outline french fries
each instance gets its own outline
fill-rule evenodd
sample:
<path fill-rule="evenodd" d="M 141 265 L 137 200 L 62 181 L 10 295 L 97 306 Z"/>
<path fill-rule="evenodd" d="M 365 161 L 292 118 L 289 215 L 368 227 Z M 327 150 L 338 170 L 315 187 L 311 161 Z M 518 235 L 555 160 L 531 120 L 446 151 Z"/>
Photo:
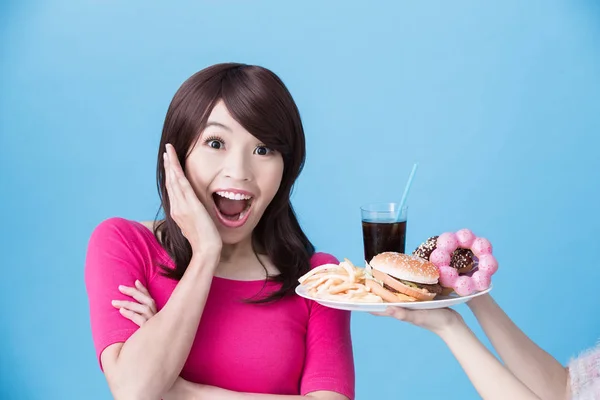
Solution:
<path fill-rule="evenodd" d="M 369 288 L 365 285 L 365 280 L 368 279 L 364 268 L 359 268 L 355 266 L 347 258 L 339 264 L 327 264 L 314 268 L 299 279 L 299 283 L 307 288 L 308 294 L 313 297 L 328 300 L 333 300 L 370 303 L 382 303 L 383 299 L 379 296 L 371 292 Z"/>

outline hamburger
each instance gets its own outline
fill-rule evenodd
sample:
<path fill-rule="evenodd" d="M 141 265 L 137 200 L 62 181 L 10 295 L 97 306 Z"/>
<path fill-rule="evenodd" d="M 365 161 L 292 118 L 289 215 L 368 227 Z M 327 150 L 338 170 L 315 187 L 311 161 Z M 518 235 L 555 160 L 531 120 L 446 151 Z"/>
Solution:
<path fill-rule="evenodd" d="M 371 271 L 372 279 L 367 279 L 366 284 L 374 294 L 380 295 L 385 302 L 399 302 L 432 300 L 436 296 L 442 292 L 442 287 L 438 284 L 439 272 L 437 267 L 429 261 L 417 256 L 393 252 L 384 252 L 375 256 L 369 264 Z"/>

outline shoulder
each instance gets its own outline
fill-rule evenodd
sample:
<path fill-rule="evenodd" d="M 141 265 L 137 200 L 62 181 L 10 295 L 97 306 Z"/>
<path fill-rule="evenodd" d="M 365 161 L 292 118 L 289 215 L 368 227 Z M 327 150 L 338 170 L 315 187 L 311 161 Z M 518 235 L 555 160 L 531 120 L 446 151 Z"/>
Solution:
<path fill-rule="evenodd" d="M 138 222 L 120 217 L 111 217 L 100 222 L 93 230 L 91 236 L 91 242 L 99 242 L 119 240 L 129 242 L 133 239 L 144 237 L 145 231 L 150 232 L 145 226 Z"/>
<path fill-rule="evenodd" d="M 94 229 L 92 235 L 108 235 L 117 233 L 121 233 L 130 234 L 137 229 L 139 229 L 138 225 L 140 225 L 139 223 L 125 218 L 119 217 L 110 217 L 100 222 Z"/>
<path fill-rule="evenodd" d="M 143 224 L 139 222 L 120 217 L 111 217 L 100 222 L 93 230 L 88 242 L 88 256 L 92 257 L 95 255 L 102 257 L 110 255 L 116 256 L 120 255 L 138 258 L 138 261 L 146 260 L 150 256 L 155 256 L 160 253 L 162 248 L 154 236 L 153 232 Z"/>
<path fill-rule="evenodd" d="M 100 222 L 92 231 L 88 243 L 85 259 L 85 278 L 91 282 L 98 280 L 100 276 L 111 270 L 111 274 L 131 272 L 142 273 L 149 277 L 155 275 L 158 265 L 169 263 L 169 257 L 155 238 L 153 233 L 145 226 L 139 222 L 119 217 L 111 217 Z"/>
<path fill-rule="evenodd" d="M 310 265 L 311 269 L 315 268 L 322 265 L 329 264 L 339 264 L 339 260 L 333 255 L 328 253 L 322 252 L 317 252 L 315 253 L 314 253 L 310 260 Z"/>

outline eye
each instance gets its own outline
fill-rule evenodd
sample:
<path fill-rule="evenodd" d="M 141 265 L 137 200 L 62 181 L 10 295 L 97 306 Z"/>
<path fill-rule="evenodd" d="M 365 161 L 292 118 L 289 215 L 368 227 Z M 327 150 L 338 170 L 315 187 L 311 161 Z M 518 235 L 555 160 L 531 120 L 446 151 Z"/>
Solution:
<path fill-rule="evenodd" d="M 268 155 L 269 154 L 273 152 L 273 150 L 263 145 L 259 146 L 255 149 L 255 154 L 262 156 Z"/>
<path fill-rule="evenodd" d="M 224 145 L 224 143 L 222 139 L 218 137 L 209 137 L 203 142 L 207 145 L 213 149 L 217 149 L 215 150 L 221 149 Z"/>

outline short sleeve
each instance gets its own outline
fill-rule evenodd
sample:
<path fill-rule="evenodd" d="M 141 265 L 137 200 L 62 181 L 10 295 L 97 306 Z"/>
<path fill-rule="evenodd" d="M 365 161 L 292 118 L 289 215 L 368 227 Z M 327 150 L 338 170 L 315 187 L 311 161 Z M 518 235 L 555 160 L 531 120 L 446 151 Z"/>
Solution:
<path fill-rule="evenodd" d="M 110 345 L 115 343 L 124 342 L 138 329 L 137 325 L 120 314 L 119 310 L 112 306 L 112 300 L 131 300 L 118 290 L 119 285 L 134 286 L 136 278 L 146 285 L 143 259 L 132 249 L 135 236 L 134 229 L 129 221 L 118 218 L 112 218 L 104 221 L 95 228 L 89 240 L 85 263 L 84 279 L 88 297 L 91 329 L 94 346 L 101 367 L 100 357 L 103 350 Z"/>
<path fill-rule="evenodd" d="M 310 302 L 310 312 L 307 333 L 305 366 L 301 382 L 301 395 L 316 391 L 333 391 L 344 395 L 351 400 L 355 398 L 355 371 L 351 335 L 351 312 L 324 307 L 315 302 Z M 337 259 L 329 254 L 317 253 L 313 258 L 312 267 L 329 263 L 340 263 Z"/>

